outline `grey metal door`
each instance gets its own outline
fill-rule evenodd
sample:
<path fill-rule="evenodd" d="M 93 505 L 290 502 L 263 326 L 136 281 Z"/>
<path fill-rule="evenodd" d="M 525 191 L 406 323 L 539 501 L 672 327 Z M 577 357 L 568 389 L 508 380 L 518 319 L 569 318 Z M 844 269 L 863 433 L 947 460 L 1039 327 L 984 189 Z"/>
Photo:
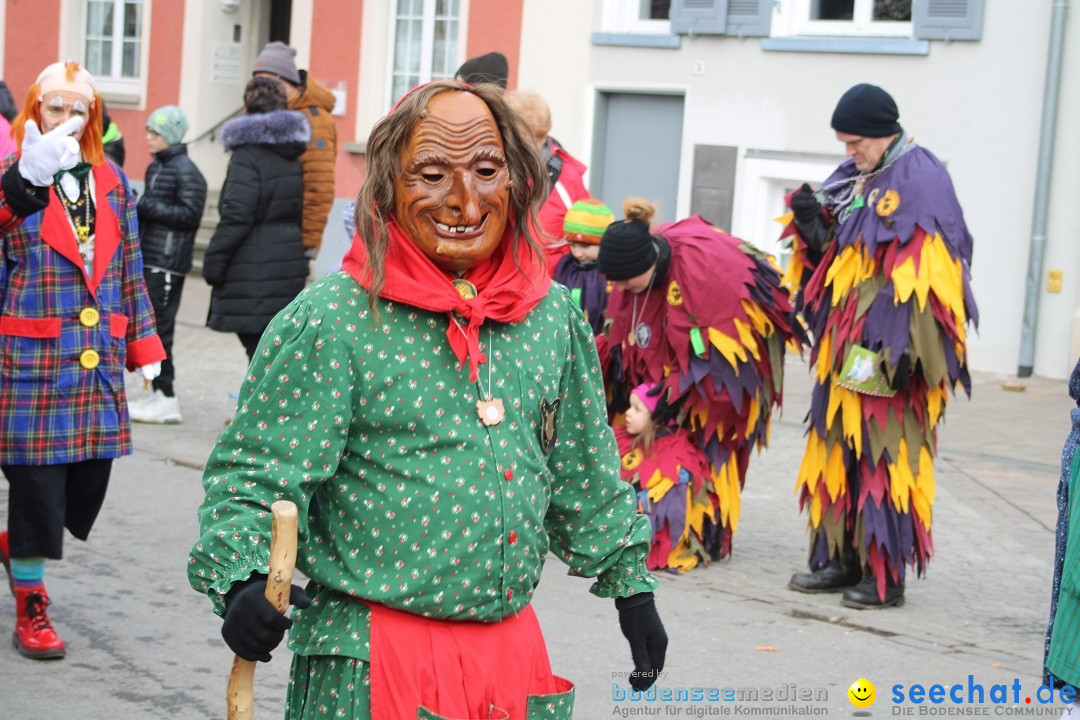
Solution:
<path fill-rule="evenodd" d="M 659 204 L 656 221 L 675 221 L 683 123 L 684 99 L 682 95 L 662 94 L 601 92 L 598 99 L 591 181 L 592 191 L 611 208 L 617 219 L 622 219 L 622 201 L 629 196 L 639 196 Z"/>

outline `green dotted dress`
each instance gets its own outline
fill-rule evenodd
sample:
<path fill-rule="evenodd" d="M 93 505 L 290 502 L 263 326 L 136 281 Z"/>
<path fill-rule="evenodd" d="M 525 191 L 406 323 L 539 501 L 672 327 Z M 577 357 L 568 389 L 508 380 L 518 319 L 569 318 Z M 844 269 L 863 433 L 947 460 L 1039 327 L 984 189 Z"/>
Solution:
<path fill-rule="evenodd" d="M 269 569 L 270 505 L 277 499 L 293 500 L 301 512 L 297 568 L 310 577 L 311 608 L 294 612 L 289 644 L 295 653 L 288 705 L 288 718 L 368 718 L 368 609 L 358 598 L 434 619 L 495 622 L 527 607 L 549 550 L 568 564 L 571 574 L 595 578 L 590 592 L 604 598 L 625 597 L 658 586 L 645 565 L 651 531 L 646 516 L 637 514 L 631 486 L 620 479 L 618 451 L 607 418 L 592 331 L 566 289 L 556 283 L 521 323 L 484 325 L 480 333 L 482 356 L 477 383 L 457 360 L 446 339 L 450 316 L 380 301 L 378 321 L 368 309 L 366 290 L 342 271 L 313 284 L 277 316 L 265 332 L 240 393 L 235 420 L 221 436 L 208 461 L 204 477 L 205 498 L 200 510 L 201 537 L 190 553 L 189 580 L 223 612 L 223 596 L 234 583 Z M 572 700 L 556 699 L 530 705 L 529 719 L 571 717 Z M 494 426 L 481 423 L 476 401 L 490 398 L 502 400 L 506 416 Z"/>

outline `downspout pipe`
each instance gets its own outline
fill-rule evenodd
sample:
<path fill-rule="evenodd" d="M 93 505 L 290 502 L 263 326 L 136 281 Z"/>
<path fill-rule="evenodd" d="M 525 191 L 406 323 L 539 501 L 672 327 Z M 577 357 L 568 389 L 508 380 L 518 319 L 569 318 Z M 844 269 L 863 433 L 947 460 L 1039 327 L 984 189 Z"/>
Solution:
<path fill-rule="evenodd" d="M 1038 308 L 1049 211 L 1049 194 L 1055 138 L 1066 21 L 1069 2 L 1065 0 L 1053 0 L 1047 71 L 1045 83 L 1040 142 L 1036 175 L 1033 215 L 1020 343 L 1020 350 L 1017 376 L 1023 378 L 1032 376 L 1038 314 Z"/>

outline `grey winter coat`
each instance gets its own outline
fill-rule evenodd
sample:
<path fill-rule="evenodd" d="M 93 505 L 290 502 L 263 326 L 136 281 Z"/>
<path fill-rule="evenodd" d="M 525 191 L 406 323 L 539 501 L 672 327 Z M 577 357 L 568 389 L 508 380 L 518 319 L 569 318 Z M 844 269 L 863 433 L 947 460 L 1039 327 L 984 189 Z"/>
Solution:
<path fill-rule="evenodd" d="M 176 144 L 157 152 L 147 170 L 144 191 L 137 204 L 141 248 L 144 266 L 186 275 L 191 270 L 195 238 L 204 210 L 207 192 L 207 184 L 202 174 L 188 156 L 186 145 Z"/>
<path fill-rule="evenodd" d="M 232 153 L 219 205 L 221 217 L 205 255 L 202 275 L 213 288 L 207 325 L 218 331 L 255 334 L 262 333 L 269 321 L 304 288 L 309 267 L 301 243 L 301 225 L 303 192 L 302 169 L 298 159 L 310 137 L 310 127 L 302 112 L 281 110 L 262 114 L 243 115 L 226 122 L 219 133 L 222 142 Z"/>

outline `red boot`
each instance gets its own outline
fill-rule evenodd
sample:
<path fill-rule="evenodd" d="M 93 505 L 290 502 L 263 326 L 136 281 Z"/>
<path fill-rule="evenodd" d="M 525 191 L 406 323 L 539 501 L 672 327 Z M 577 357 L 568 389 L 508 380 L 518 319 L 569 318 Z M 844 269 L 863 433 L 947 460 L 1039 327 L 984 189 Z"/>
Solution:
<path fill-rule="evenodd" d="M 9 584 L 9 588 L 13 597 L 15 593 L 13 578 L 10 565 L 10 556 L 8 536 L 8 531 L 3 531 L 0 535 L 0 564 L 2 564 L 6 572 Z"/>
<path fill-rule="evenodd" d="M 60 639 L 52 627 L 47 611 L 50 600 L 43 585 L 32 587 L 15 587 L 17 620 L 13 640 L 15 647 L 23 656 L 36 659 L 63 658 L 66 651 L 64 642 Z"/>

